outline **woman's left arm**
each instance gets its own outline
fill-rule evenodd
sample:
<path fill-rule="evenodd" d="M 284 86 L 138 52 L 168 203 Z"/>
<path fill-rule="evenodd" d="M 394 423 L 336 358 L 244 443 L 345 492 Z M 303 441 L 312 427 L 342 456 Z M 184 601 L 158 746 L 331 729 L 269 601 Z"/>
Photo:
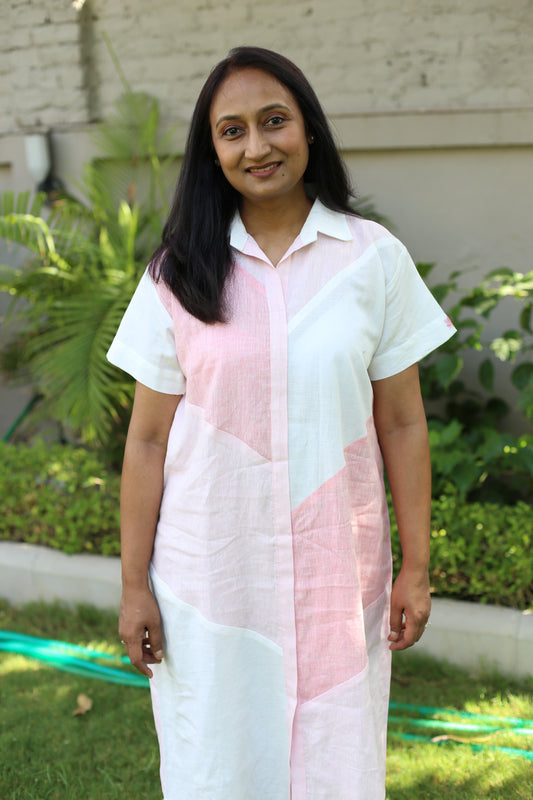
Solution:
<path fill-rule="evenodd" d="M 411 646 L 421 637 L 429 617 L 431 605 L 429 582 L 429 560 L 431 493 L 431 469 L 427 423 L 421 396 L 417 364 L 393 376 L 373 382 L 375 423 L 389 483 L 398 527 L 402 551 L 402 566 L 392 588 L 389 642 L 391 650 L 401 650 Z"/>

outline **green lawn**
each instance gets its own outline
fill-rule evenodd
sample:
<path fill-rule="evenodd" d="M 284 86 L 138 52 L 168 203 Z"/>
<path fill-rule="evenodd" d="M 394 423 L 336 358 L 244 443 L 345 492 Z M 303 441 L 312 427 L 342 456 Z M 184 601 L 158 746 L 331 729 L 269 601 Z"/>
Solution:
<path fill-rule="evenodd" d="M 405 742 L 389 736 L 387 800 L 520 800 L 531 800 L 533 796 L 533 761 L 521 756 L 511 756 L 489 749 L 495 746 L 533 750 L 533 736 L 514 735 L 504 732 L 495 733 L 488 731 L 472 732 L 441 730 L 437 726 L 433 732 L 390 723 L 389 733 L 402 730 L 430 736 L 445 734 L 483 745 L 484 749 L 475 753 L 468 744 L 448 743 L 441 745 Z M 468 713 L 533 720 L 533 679 L 517 682 L 493 673 L 473 674 L 433 660 L 417 656 L 414 650 L 409 653 L 395 654 L 391 698 L 395 702 L 460 710 Z M 447 719 L 457 721 L 457 716 L 449 715 Z M 468 719 L 458 719 L 465 724 Z"/>
<path fill-rule="evenodd" d="M 148 691 L 61 672 L 19 655 L 6 653 L 0 655 L 0 800 L 160 800 L 157 747 Z M 456 733 L 447 729 L 445 733 L 484 744 L 484 749 L 476 753 L 466 744 L 426 744 L 389 737 L 388 800 L 530 800 L 533 796 L 533 761 L 520 756 L 510 756 L 487 748 L 494 745 L 533 751 L 533 737 L 500 732 Z M 474 675 L 410 654 L 398 654 L 395 658 L 391 698 L 397 702 L 458 709 L 469 712 L 533 720 L 533 680 L 517 683 L 496 675 Z M 110 653 L 121 654 L 114 615 L 83 607 L 75 613 L 58 606 L 35 604 L 14 610 L 0 600 L 0 628 L 89 646 Z M 444 733 L 438 728 L 432 730 L 412 728 L 404 722 L 391 724 L 390 733 L 403 731 L 428 736 Z M 90 697 L 94 705 L 86 714 L 73 716 L 79 693 Z M 395 715 L 406 717 L 405 711 L 394 711 Z"/>

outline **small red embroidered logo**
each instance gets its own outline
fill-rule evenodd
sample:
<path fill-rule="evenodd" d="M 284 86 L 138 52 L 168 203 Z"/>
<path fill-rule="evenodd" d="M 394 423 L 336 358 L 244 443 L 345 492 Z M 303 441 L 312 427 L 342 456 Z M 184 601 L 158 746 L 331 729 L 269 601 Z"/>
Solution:
<path fill-rule="evenodd" d="M 453 324 L 449 317 L 446 317 L 445 322 L 445 324 L 450 328 L 455 326 Z"/>

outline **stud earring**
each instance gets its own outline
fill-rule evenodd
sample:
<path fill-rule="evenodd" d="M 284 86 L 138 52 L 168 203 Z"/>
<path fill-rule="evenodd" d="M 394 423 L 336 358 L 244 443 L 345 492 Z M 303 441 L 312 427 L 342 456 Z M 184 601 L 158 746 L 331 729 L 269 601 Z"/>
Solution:
<path fill-rule="evenodd" d="M 313 144 L 315 140 L 315 138 L 313 134 L 310 134 L 308 137 L 308 142 L 309 144 Z"/>
<path fill-rule="evenodd" d="M 214 161 L 215 166 L 219 167 L 220 165 L 219 159 L 217 158 L 215 158 Z"/>

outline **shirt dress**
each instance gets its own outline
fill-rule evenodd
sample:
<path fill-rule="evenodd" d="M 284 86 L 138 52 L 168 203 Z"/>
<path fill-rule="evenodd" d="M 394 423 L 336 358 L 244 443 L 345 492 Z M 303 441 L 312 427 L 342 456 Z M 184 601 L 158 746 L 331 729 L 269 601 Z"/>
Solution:
<path fill-rule="evenodd" d="M 425 286 L 404 246 L 381 225 L 328 210 L 317 199 L 299 235 L 275 268 L 236 216 L 230 232 L 236 267 L 227 285 L 230 312 L 227 323 L 204 324 L 185 311 L 164 285 L 144 275 L 122 321 L 107 358 L 153 390 L 182 396 L 171 427 L 164 469 L 164 489 L 149 575 L 163 618 L 165 660 L 153 667 L 152 698 L 161 756 L 161 777 L 165 800 L 377 800 L 385 797 L 386 726 L 390 678 L 389 611 L 391 576 L 390 533 L 380 454 L 373 417 L 372 381 L 389 377 L 407 368 L 449 338 L 455 329 Z"/>

